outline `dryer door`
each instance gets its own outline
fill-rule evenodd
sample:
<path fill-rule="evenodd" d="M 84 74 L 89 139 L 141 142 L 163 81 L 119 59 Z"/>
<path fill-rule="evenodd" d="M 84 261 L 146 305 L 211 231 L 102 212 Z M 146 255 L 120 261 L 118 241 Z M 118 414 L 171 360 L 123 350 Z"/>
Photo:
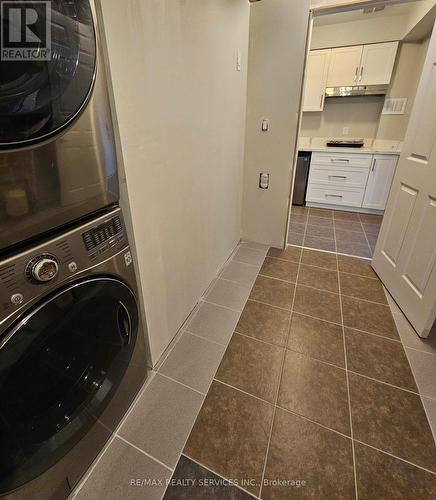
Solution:
<path fill-rule="evenodd" d="M 136 341 L 138 325 L 138 311 L 135 299 L 129 288 L 119 280 L 109 277 L 96 277 L 73 283 L 46 299 L 27 314 L 0 339 L 0 495 L 16 488 L 43 473 L 67 453 L 92 427 L 109 403 L 122 380 L 131 359 Z"/>
<path fill-rule="evenodd" d="M 33 2 L 1 1 L 1 12 L 0 105 L 0 149 L 17 148 L 48 138 L 53 134 L 59 131 L 76 117 L 84 105 L 90 93 L 94 79 L 96 63 L 96 43 L 92 13 L 88 0 L 53 0 L 49 2 Z"/>

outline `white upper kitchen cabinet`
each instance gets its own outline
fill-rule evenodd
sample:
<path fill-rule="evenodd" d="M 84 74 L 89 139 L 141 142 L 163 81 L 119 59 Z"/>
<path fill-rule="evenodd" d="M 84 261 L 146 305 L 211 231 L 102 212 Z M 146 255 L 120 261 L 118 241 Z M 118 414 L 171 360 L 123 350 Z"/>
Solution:
<path fill-rule="evenodd" d="M 398 161 L 398 156 L 392 155 L 374 155 L 370 170 L 362 207 L 372 209 L 384 210 L 386 205 Z"/>
<path fill-rule="evenodd" d="M 359 76 L 360 65 L 363 51 L 363 46 L 352 46 L 348 47 L 332 48 L 327 83 L 327 87 L 350 86 L 357 85 L 357 81 Z"/>
<path fill-rule="evenodd" d="M 359 85 L 388 85 L 390 82 L 398 48 L 398 42 L 393 42 L 389 43 L 382 43 L 367 45 L 364 46 L 362 56 L 359 73 L 358 82 Z"/>
<path fill-rule="evenodd" d="M 326 87 L 330 61 L 331 49 L 327 49 L 325 50 L 316 50 L 310 51 L 307 60 L 305 86 L 304 93 L 303 112 L 319 112 L 324 109 L 325 91 Z"/>

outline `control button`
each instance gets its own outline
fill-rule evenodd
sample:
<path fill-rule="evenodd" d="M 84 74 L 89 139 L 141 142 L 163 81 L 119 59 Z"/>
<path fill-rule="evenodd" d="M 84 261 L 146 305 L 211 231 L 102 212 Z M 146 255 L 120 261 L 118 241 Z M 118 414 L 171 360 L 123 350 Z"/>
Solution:
<path fill-rule="evenodd" d="M 24 299 L 24 298 L 23 294 L 19 293 L 16 293 L 12 295 L 10 299 L 12 304 L 17 305 L 21 305 Z"/>
<path fill-rule="evenodd" d="M 55 278 L 58 274 L 59 268 L 58 264 L 54 257 L 50 256 L 40 256 L 35 259 L 29 263 L 29 274 L 32 279 L 38 282 L 43 283 L 48 282 Z"/>
<path fill-rule="evenodd" d="M 92 261 L 93 260 L 98 256 L 98 252 L 94 252 L 90 254 L 89 253 L 89 257 Z"/>
<path fill-rule="evenodd" d="M 109 248 L 107 244 L 104 245 L 103 244 L 99 250 L 100 254 L 101 253 L 105 252 Z"/>
<path fill-rule="evenodd" d="M 109 246 L 111 247 L 115 246 L 118 242 L 117 239 L 114 238 L 114 239 L 109 240 Z"/>
<path fill-rule="evenodd" d="M 118 241 L 120 242 L 124 240 L 124 234 L 120 234 L 122 235 L 118 236 Z"/>
<path fill-rule="evenodd" d="M 78 270 L 78 266 L 76 262 L 72 261 L 74 262 L 71 262 L 68 266 L 70 272 L 73 273 L 77 271 Z"/>

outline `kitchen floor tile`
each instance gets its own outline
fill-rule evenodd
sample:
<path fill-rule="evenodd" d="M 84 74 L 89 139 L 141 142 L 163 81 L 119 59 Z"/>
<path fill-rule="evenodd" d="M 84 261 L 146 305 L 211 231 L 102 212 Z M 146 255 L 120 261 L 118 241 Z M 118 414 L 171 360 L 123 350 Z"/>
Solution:
<path fill-rule="evenodd" d="M 357 298 L 387 305 L 387 301 L 383 286 L 379 279 L 368 278 L 360 276 L 343 273 L 339 273 L 341 290 L 341 294 Z"/>
<path fill-rule="evenodd" d="M 360 213 L 359 217 L 363 224 L 364 223 L 381 224 L 383 219 L 383 215 Z"/>
<path fill-rule="evenodd" d="M 291 208 L 291 214 L 297 214 L 308 215 L 310 209 L 309 208 L 309 207 L 294 205 L 292 205 Z"/>
<path fill-rule="evenodd" d="M 344 352 L 342 327 L 338 325 L 295 313 L 292 314 L 290 331 L 288 343 L 288 348 L 292 350 L 323 361 L 334 364 L 341 367 L 345 367 L 344 358 Z"/>
<path fill-rule="evenodd" d="M 249 248 L 245 247 L 240 247 L 235 253 L 232 260 L 236 261 L 257 266 L 261 265 L 264 259 L 264 254 L 254 249 Z"/>
<path fill-rule="evenodd" d="M 311 207 L 310 210 L 310 216 L 315 216 L 325 218 L 333 218 L 333 210 L 329 209 Z"/>
<path fill-rule="evenodd" d="M 348 367 L 349 370 L 406 389 L 417 392 L 417 389 L 412 372 L 401 342 L 391 340 L 346 328 L 345 333 Z"/>
<path fill-rule="evenodd" d="M 370 246 L 372 247 L 376 245 L 378 239 L 378 235 L 369 233 L 365 233 L 366 237 L 367 240 Z"/>
<path fill-rule="evenodd" d="M 307 224 L 308 214 L 295 214 L 291 212 L 290 218 L 290 222 L 295 223 L 302 224 Z"/>
<path fill-rule="evenodd" d="M 346 374 L 345 370 L 320 362 L 288 350 L 286 354 L 279 394 L 278 405 L 282 407 L 347 435 L 350 435 L 350 424 Z"/>
<path fill-rule="evenodd" d="M 78 500 L 100 499 L 111 500 L 129 499 L 136 500 L 147 498 L 147 500 L 160 500 L 164 494 L 166 482 L 171 476 L 171 471 L 122 440 L 115 438 L 98 462 L 87 480 L 74 498 Z M 151 480 L 154 484 L 146 485 L 145 480 Z M 143 481 L 138 487 L 136 480 Z"/>
<path fill-rule="evenodd" d="M 325 227 L 329 228 L 333 228 L 333 219 L 309 215 L 308 220 L 308 225 L 313 225 Z"/>
<path fill-rule="evenodd" d="M 310 248 L 328 251 L 334 252 L 336 248 L 334 240 L 326 239 L 308 235 L 306 233 L 304 240 L 304 246 Z"/>
<path fill-rule="evenodd" d="M 298 284 L 304 285 L 337 293 L 339 292 L 338 277 L 337 271 L 332 271 L 302 264 L 299 269 Z"/>
<path fill-rule="evenodd" d="M 367 240 L 365 234 L 362 232 L 349 231 L 345 231 L 340 229 L 336 229 L 335 232 L 337 242 L 357 243 L 363 245 L 367 244 Z"/>
<path fill-rule="evenodd" d="M 182 454 L 172 477 L 171 482 L 164 496 L 164 500 L 251 500 L 253 497 L 237 487 L 223 481 L 220 477 L 183 455 Z"/>
<path fill-rule="evenodd" d="M 379 224 L 363 223 L 362 223 L 365 233 L 374 235 L 378 236 L 381 227 Z"/>
<path fill-rule="evenodd" d="M 241 480 L 254 480 L 256 484 L 246 488 L 257 496 L 259 492 L 273 414 L 273 406 L 267 403 L 218 382 L 213 382 L 187 443 L 184 454 L 201 463 L 223 477 Z"/>
<path fill-rule="evenodd" d="M 208 292 L 206 296 L 206 300 L 215 304 L 227 307 L 237 311 L 242 311 L 251 289 L 250 286 L 243 285 L 218 278 L 212 287 Z"/>
<path fill-rule="evenodd" d="M 305 264 L 319 267 L 332 270 L 337 270 L 337 265 L 336 254 L 307 249 L 303 249 L 303 255 L 302 253 L 301 263 Z"/>
<path fill-rule="evenodd" d="M 398 499 L 411 500 L 436 498 L 436 475 L 430 473 L 407 463 L 358 443 L 355 446 L 358 492 L 359 500 L 390 499 Z"/>
<path fill-rule="evenodd" d="M 250 296 L 250 299 L 254 300 L 286 309 L 290 309 L 291 308 L 294 292 L 295 285 L 290 283 L 275 279 L 262 276 L 258 276 L 255 283 Z"/>
<path fill-rule="evenodd" d="M 294 262 L 284 260 L 275 258 L 266 257 L 264 262 L 259 272 L 260 275 L 277 278 L 294 283 L 296 282 L 297 273 L 298 269 L 298 264 Z"/>
<path fill-rule="evenodd" d="M 436 399 L 422 398 L 422 400 L 429 422 L 430 426 L 432 430 L 434 439 L 436 445 Z"/>
<path fill-rule="evenodd" d="M 301 248 L 290 245 L 291 246 L 287 246 L 285 250 L 277 248 L 270 248 L 267 254 L 268 257 L 272 257 L 299 263 L 301 258 L 302 250 Z"/>
<path fill-rule="evenodd" d="M 265 472 L 265 479 L 267 483 L 262 490 L 262 499 L 291 499 L 296 498 L 319 499 L 354 499 L 354 485 L 353 462 L 351 440 L 297 416 L 277 408 Z M 292 486 L 292 481 L 305 481 L 303 486 Z M 278 479 L 283 480 L 281 485 L 276 484 Z"/>
<path fill-rule="evenodd" d="M 239 283 L 243 285 L 252 286 L 255 280 L 258 273 L 258 267 L 240 262 L 234 261 L 230 261 L 223 270 L 219 277 L 225 279 Z"/>
<path fill-rule="evenodd" d="M 353 298 L 346 296 L 342 296 L 342 304 L 344 325 L 351 328 L 360 330 L 399 340 L 399 336 L 389 306 L 369 302 Z"/>
<path fill-rule="evenodd" d="M 290 231 L 288 235 L 287 243 L 291 245 L 298 245 L 302 246 L 304 241 L 304 234 L 297 233 Z"/>
<path fill-rule="evenodd" d="M 225 346 L 227 345 L 238 321 L 239 313 L 235 311 L 216 305 L 202 302 L 196 313 L 185 329 L 190 332 Z"/>
<path fill-rule="evenodd" d="M 436 357 L 435 355 L 417 351 L 406 347 L 406 354 L 413 369 L 416 381 L 421 395 L 436 399 Z"/>
<path fill-rule="evenodd" d="M 203 393 L 206 393 L 222 358 L 225 350 L 224 346 L 209 341 L 186 332 L 184 332 L 162 365 L 159 369 L 159 373 L 167 376 Z"/>
<path fill-rule="evenodd" d="M 242 390 L 252 395 L 265 400 L 271 403 L 275 403 L 279 383 L 284 351 L 283 348 L 263 343 L 263 342 L 235 333 L 232 338 L 227 349 L 216 374 L 215 378 L 220 381 Z"/>
<path fill-rule="evenodd" d="M 369 258 L 372 256 L 372 252 L 368 244 L 366 242 L 365 244 L 352 242 L 345 240 L 337 240 L 336 244 L 337 252 L 349 255 L 367 258 Z"/>
<path fill-rule="evenodd" d="M 289 226 L 289 230 L 290 232 L 304 234 L 306 230 L 306 224 L 296 223 L 291 222 Z"/>
<path fill-rule="evenodd" d="M 334 213 L 334 217 L 335 221 L 337 220 L 356 221 L 360 221 L 359 214 L 356 212 L 339 211 L 335 210 Z"/>
<path fill-rule="evenodd" d="M 304 314 L 336 323 L 341 323 L 341 317 L 339 295 L 332 293 L 307 287 L 301 285 L 297 285 L 294 307 L 294 311 Z"/>
<path fill-rule="evenodd" d="M 430 470 L 436 473 L 436 448 L 421 400 L 418 395 L 349 373 L 349 377 L 353 430 L 355 439 Z"/>
<path fill-rule="evenodd" d="M 236 331 L 254 338 L 283 347 L 285 345 L 289 330 L 290 316 L 290 312 L 268 305 L 248 300 L 236 327 Z"/>
<path fill-rule="evenodd" d="M 335 228 L 336 231 L 341 230 L 341 231 L 352 232 L 356 232 L 363 235 L 364 231 L 362 225 L 359 221 L 355 220 L 335 220 L 334 224 Z"/>
<path fill-rule="evenodd" d="M 333 240 L 335 237 L 335 235 L 333 227 L 328 227 L 313 225 L 307 225 L 306 230 L 306 235 L 323 238 L 329 239 Z"/>
<path fill-rule="evenodd" d="M 203 400 L 203 395 L 178 383 L 156 374 L 137 402 L 134 408 L 118 432 L 120 436 L 173 469 L 176 464 L 179 454 L 182 450 Z"/>
<path fill-rule="evenodd" d="M 371 278 L 376 278 L 378 279 L 376 274 L 372 268 L 370 260 L 363 259 L 347 256 L 342 255 L 338 255 L 338 261 L 339 271 Z"/>

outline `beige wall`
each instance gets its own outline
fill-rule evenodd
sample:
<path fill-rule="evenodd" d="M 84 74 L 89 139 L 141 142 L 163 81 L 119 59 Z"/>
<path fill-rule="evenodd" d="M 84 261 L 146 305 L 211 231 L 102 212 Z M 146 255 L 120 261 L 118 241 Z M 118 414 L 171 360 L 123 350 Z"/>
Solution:
<path fill-rule="evenodd" d="M 199 298 L 240 239 L 242 178 L 246 92 L 249 15 L 248 0 L 124 0 L 101 0 L 102 7 L 126 180 L 123 192 L 128 191 L 153 362 L 155 363 Z M 239 48 L 242 58 L 242 72 L 236 71 L 236 55 Z"/>
<path fill-rule="evenodd" d="M 309 10 L 309 0 L 265 0 L 251 5 L 250 28 L 250 40 L 247 109 L 243 209 L 243 238 L 278 246 L 283 245 L 286 229 L 292 170 L 298 126 L 302 76 L 304 63 Z M 270 172 L 270 188 L 266 190 L 258 189 L 259 172 Z M 270 122 L 270 129 L 267 134 L 260 131 L 261 118 L 268 118 Z"/>
<path fill-rule="evenodd" d="M 376 136 L 377 139 L 393 140 L 403 140 L 406 132 L 419 81 L 428 47 L 429 38 L 426 42 L 420 43 L 403 43 L 400 48 L 400 52 L 398 56 L 390 89 L 388 93 L 388 97 L 408 98 L 405 115 L 381 115 Z"/>

